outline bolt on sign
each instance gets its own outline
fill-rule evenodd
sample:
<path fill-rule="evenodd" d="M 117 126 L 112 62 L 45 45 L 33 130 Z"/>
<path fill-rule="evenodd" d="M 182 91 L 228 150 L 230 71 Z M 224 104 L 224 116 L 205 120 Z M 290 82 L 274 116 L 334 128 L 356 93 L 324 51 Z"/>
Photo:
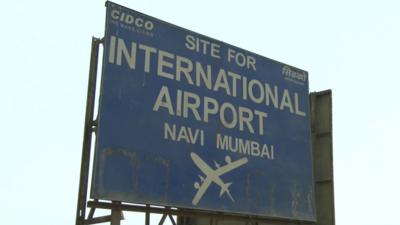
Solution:
<path fill-rule="evenodd" d="M 91 196 L 93 198 L 134 203 L 142 203 L 247 215 L 309 221 L 315 221 L 315 213 L 310 134 L 310 121 L 307 72 L 154 18 L 107 1 L 106 26 L 97 133 Z"/>

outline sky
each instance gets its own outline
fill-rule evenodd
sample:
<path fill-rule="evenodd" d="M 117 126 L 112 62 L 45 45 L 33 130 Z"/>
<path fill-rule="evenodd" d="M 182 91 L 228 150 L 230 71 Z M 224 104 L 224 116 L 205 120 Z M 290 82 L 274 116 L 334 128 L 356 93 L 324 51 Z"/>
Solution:
<path fill-rule="evenodd" d="M 333 136 L 336 225 L 399 225 L 398 213 L 400 198 L 399 128 L 400 124 L 399 82 L 400 24 L 400 1 L 348 1 L 343 0 L 329 1 L 214 1 L 210 0 L 196 1 L 171 0 L 125 1 L 120 0 L 115 2 L 138 11 L 281 62 L 307 70 L 310 78 L 310 91 L 333 90 Z M 65 225 L 74 223 L 76 210 L 90 50 L 92 36 L 100 37 L 104 35 L 105 12 L 104 1 L 2 1 L 0 49 L 0 191 L 3 206 L 0 215 L 3 224 L 16 224 Z M 144 215 L 129 215 L 125 224 L 139 224 Z"/>

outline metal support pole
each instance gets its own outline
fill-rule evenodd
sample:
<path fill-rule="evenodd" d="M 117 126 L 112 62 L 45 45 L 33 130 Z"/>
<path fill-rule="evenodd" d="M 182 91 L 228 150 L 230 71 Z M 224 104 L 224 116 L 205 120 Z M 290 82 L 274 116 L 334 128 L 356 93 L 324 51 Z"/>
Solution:
<path fill-rule="evenodd" d="M 100 39 L 93 37 L 92 39 L 91 52 L 89 74 L 88 87 L 87 92 L 86 111 L 84 129 L 84 133 L 82 151 L 81 165 L 78 197 L 77 206 L 76 221 L 76 225 L 83 225 L 85 221 L 86 209 L 88 182 L 89 171 L 90 157 L 91 144 L 93 128 L 94 124 L 93 121 L 95 98 L 96 80 L 97 76 L 98 58 Z"/>
<path fill-rule="evenodd" d="M 159 222 L 158 225 L 163 225 L 165 221 L 166 217 L 167 219 L 167 214 L 163 214 L 162 217 Z"/>
<path fill-rule="evenodd" d="M 168 214 L 168 216 L 170 220 L 170 221 L 172 224 L 173 225 L 177 225 L 176 222 L 171 214 Z"/>
<path fill-rule="evenodd" d="M 335 225 L 334 185 L 333 161 L 332 122 L 332 91 L 330 90 L 311 93 L 311 105 L 313 148 L 314 171 L 315 187 L 316 210 L 317 220 L 316 225 Z"/>
<path fill-rule="evenodd" d="M 150 225 L 150 212 L 146 212 L 145 215 L 145 225 Z M 151 206 L 148 204 L 146 204 L 146 208 L 149 208 Z"/>
<path fill-rule="evenodd" d="M 111 212 L 111 225 L 120 225 L 121 219 L 121 210 L 117 209 L 112 209 Z"/>

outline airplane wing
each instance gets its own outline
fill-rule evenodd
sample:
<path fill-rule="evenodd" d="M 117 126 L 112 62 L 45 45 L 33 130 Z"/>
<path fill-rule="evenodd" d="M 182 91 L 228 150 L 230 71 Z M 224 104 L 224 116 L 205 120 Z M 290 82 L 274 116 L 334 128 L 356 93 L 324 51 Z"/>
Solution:
<path fill-rule="evenodd" d="M 215 171 L 216 176 L 221 176 L 221 175 L 226 173 L 230 171 L 247 163 L 248 161 L 247 157 L 240 159 L 236 161 L 230 163 L 226 165 L 221 167 L 216 170 Z"/>
<path fill-rule="evenodd" d="M 192 152 L 190 154 L 193 161 L 200 170 L 207 176 L 213 173 L 215 171 L 207 165 L 196 153 Z"/>
<path fill-rule="evenodd" d="M 212 181 L 213 180 L 208 177 L 206 177 L 206 178 L 198 190 L 192 201 L 193 206 L 194 205 L 197 205 L 200 200 L 204 194 L 205 192 L 208 188 Z"/>

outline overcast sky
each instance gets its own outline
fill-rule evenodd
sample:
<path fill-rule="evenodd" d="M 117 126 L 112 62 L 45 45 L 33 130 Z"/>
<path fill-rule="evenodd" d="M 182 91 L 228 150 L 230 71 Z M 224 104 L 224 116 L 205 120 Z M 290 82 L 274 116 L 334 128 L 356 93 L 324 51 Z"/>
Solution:
<path fill-rule="evenodd" d="M 193 1 L 163 1 L 149 0 L 145 1 L 115 1 L 120 4 L 160 19 L 308 71 L 311 91 L 333 89 L 333 117 L 336 214 L 336 224 L 341 225 L 399 225 L 398 214 L 400 198 L 399 154 L 400 100 L 399 88 L 400 74 L 400 1 L 351 1 L 347 0 L 323 1 L 217 1 L 213 0 Z M 0 45 L 1 49 L 0 60 L 0 190 L 2 203 L 1 224 L 11 224 L 69 225 L 74 223 L 77 197 L 89 62 L 91 36 L 102 37 L 104 33 L 105 10 L 104 1 L 26 1 L 2 1 Z M 135 224 L 131 220 L 124 224 Z"/>

